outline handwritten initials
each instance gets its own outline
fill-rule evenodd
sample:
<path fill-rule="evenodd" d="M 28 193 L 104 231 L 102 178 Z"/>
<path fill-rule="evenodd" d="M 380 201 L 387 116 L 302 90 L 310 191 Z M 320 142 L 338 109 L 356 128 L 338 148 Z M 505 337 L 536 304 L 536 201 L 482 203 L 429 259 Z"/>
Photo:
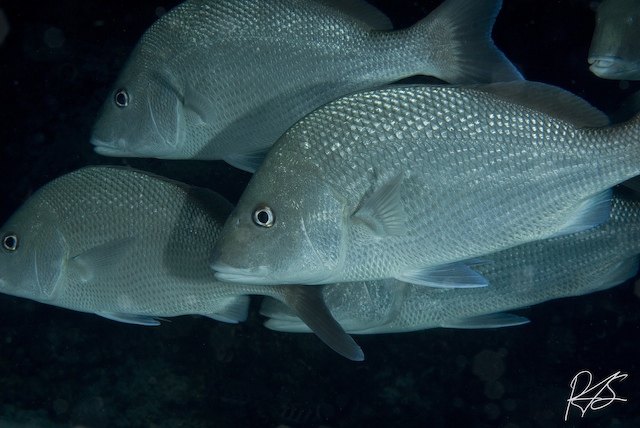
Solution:
<path fill-rule="evenodd" d="M 593 376 L 589 371 L 583 370 L 576 374 L 570 383 L 571 391 L 567 404 L 564 420 L 567 421 L 571 405 L 580 408 L 582 418 L 588 410 L 600 410 L 610 405 L 615 401 L 626 402 L 626 398 L 618 397 L 610 384 L 616 380 L 621 381 L 627 378 L 628 374 L 618 371 L 596 384 L 592 386 Z M 580 393 L 576 394 L 576 390 L 579 379 L 586 376 L 587 380 L 586 386 Z"/>

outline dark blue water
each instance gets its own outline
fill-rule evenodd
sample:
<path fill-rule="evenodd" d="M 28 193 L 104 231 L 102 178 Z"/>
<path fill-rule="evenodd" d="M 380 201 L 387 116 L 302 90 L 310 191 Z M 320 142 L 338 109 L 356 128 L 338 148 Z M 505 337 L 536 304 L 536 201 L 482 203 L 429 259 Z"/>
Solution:
<path fill-rule="evenodd" d="M 632 281 L 611 290 L 578 298 L 550 302 L 518 312 L 533 321 L 522 327 L 485 331 L 433 330 L 407 334 L 355 337 L 367 355 L 364 363 L 352 363 L 338 356 L 311 335 L 276 334 L 262 327 L 255 300 L 248 322 L 233 327 L 198 317 L 181 317 L 155 328 L 119 324 L 93 315 L 74 312 L 0 294 L 0 427 L 258 427 L 447 427 L 640 427 L 640 302 Z M 222 163 L 105 158 L 94 154 L 88 140 L 94 118 L 133 45 L 153 20 L 178 2 L 61 0 L 48 3 L 12 0 L 0 2 L 12 28 L 0 51 L 0 223 L 4 221 L 34 190 L 57 176 L 85 165 L 108 164 L 129 165 L 220 192 L 235 203 L 249 176 Z M 594 23 L 592 1 L 506 0 L 493 32 L 496 43 L 529 79 L 554 84 L 578 94 L 605 111 L 614 111 L 618 104 L 640 86 L 636 83 L 601 80 L 589 73 L 586 58 Z M 621 369 L 629 378 L 612 384 L 617 394 L 629 401 L 586 413 L 583 419 L 575 408 L 565 424 L 563 420 L 572 377 L 585 368 L 599 380 Z M 431 10 L 439 1 L 376 1 L 400 26 L 411 24 Z"/>

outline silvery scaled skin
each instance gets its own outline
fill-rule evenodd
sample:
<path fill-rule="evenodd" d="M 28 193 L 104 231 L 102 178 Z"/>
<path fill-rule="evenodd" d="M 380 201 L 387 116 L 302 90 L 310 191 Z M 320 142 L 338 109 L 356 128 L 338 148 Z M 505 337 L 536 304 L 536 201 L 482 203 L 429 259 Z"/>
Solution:
<path fill-rule="evenodd" d="M 262 287 L 223 283 L 216 280 L 209 266 L 209 256 L 224 221 L 232 209 L 232 204 L 213 192 L 189 186 L 135 170 L 110 167 L 88 167 L 65 175 L 46 185 L 31 196 L 1 228 L 2 248 L 0 252 L 0 292 L 74 310 L 92 313 L 121 322 L 146 325 L 159 325 L 158 318 L 192 314 L 200 314 L 220 321 L 234 323 L 246 319 L 250 294 L 270 295 L 291 304 L 313 327 L 327 344 L 346 357 L 356 360 L 363 359 L 362 351 L 328 314 L 321 298 L 305 292 L 309 287 Z"/>
<path fill-rule="evenodd" d="M 394 280 L 386 280 L 325 286 L 324 292 L 325 300 L 334 316 L 350 334 L 399 333 L 438 327 L 463 328 L 485 328 L 511 326 L 527 322 L 524 318 L 502 312 L 554 299 L 587 294 L 617 285 L 637 274 L 640 249 L 640 201 L 615 198 L 612 203 L 611 218 L 600 226 L 578 233 L 529 243 L 486 256 L 495 262 L 475 267 L 490 283 L 490 287 L 469 289 L 438 289 L 411 285 Z M 261 313 L 271 318 L 264 325 L 275 330 L 291 332 L 309 332 L 308 328 L 278 301 L 270 299 L 263 302 Z"/>
<path fill-rule="evenodd" d="M 475 87 L 413 85 L 392 87 L 355 94 L 325 105 L 296 124 L 279 140 L 250 182 L 225 226 L 214 250 L 212 266 L 221 280 L 257 283 L 293 283 L 316 284 L 394 278 L 410 283 L 442 287 L 470 287 L 487 285 L 487 281 L 470 268 L 484 261 L 472 259 L 531 241 L 588 229 L 608 219 L 610 187 L 640 173 L 640 160 L 638 118 L 619 126 L 587 128 L 606 124 L 609 120 L 582 100 L 558 88 L 539 83 L 517 82 Z"/>
<path fill-rule="evenodd" d="M 588 60 L 591 70 L 596 76 L 607 79 L 622 80 L 640 80 L 640 0 L 605 0 L 598 7 L 596 14 L 596 26 L 590 48 Z"/>
<path fill-rule="evenodd" d="M 387 18 L 363 0 L 360 13 L 348 13 L 331 6 L 343 3 L 311 0 L 188 0 L 160 18 L 141 38 L 116 82 L 94 126 L 92 139 L 96 152 L 109 156 L 149 157 L 171 159 L 222 159 L 252 172 L 268 148 L 297 120 L 326 102 L 355 91 L 374 87 L 416 74 L 432 75 L 453 83 L 489 82 L 521 79 L 520 75 L 491 41 L 491 30 L 502 0 L 447 0 L 434 12 L 411 28 L 392 32 Z"/>

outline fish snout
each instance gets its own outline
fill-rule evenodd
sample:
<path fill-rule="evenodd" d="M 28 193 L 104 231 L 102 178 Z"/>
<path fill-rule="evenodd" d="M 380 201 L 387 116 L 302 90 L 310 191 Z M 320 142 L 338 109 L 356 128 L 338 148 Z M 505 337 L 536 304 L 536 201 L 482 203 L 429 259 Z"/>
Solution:
<path fill-rule="evenodd" d="M 118 138 L 117 140 L 107 141 L 101 140 L 97 138 L 92 137 L 90 141 L 93 146 L 94 144 L 94 151 L 100 155 L 109 156 L 126 156 L 126 141 L 122 138 Z"/>

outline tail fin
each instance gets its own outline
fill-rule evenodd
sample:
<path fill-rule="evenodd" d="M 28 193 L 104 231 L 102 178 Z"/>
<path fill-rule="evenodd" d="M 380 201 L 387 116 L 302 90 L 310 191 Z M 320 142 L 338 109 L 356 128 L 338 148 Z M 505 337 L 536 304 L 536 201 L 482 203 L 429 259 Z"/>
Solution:
<path fill-rule="evenodd" d="M 491 33 L 495 20 L 502 4 L 502 0 L 445 0 L 442 4 L 426 17 L 413 26 L 408 30 L 418 33 L 417 37 L 429 44 L 428 48 L 430 57 L 428 69 L 423 74 L 432 75 L 453 84 L 486 83 L 505 81 L 523 80 L 522 76 L 501 51 L 497 49 L 492 40 Z"/>

